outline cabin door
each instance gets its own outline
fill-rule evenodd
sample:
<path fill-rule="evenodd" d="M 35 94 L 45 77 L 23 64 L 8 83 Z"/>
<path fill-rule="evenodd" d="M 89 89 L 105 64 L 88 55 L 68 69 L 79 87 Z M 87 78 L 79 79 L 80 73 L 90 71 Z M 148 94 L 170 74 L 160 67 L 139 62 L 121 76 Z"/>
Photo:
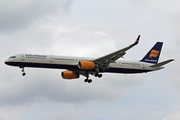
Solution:
<path fill-rule="evenodd" d="M 52 63 L 54 60 L 53 54 L 51 57 L 50 55 L 50 62 Z"/>
<path fill-rule="evenodd" d="M 143 64 L 142 63 L 142 68 L 145 69 L 145 65 Z"/>
<path fill-rule="evenodd" d="M 21 58 L 21 61 L 25 61 L 25 58 L 24 53 Z"/>

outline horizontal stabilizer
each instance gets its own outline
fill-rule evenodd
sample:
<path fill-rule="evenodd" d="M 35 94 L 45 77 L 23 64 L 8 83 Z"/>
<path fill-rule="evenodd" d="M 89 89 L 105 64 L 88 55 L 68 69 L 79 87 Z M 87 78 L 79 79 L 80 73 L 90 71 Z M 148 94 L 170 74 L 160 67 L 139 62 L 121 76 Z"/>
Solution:
<path fill-rule="evenodd" d="M 151 67 L 160 67 L 170 62 L 174 61 L 174 59 L 169 59 L 171 60 L 167 60 L 154 65 L 150 66 Z"/>

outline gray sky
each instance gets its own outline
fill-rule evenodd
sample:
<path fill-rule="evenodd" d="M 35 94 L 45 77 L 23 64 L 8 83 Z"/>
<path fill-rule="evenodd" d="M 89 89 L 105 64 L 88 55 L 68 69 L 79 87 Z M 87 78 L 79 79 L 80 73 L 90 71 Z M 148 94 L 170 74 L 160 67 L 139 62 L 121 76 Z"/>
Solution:
<path fill-rule="evenodd" d="M 0 0 L 0 55 L 0 120 L 60 120 L 72 120 L 76 119 L 83 120 L 130 120 L 134 119 L 143 120 L 180 120 L 180 97 L 179 53 L 180 37 L 179 33 L 180 29 L 180 1 L 176 0 L 169 1 L 165 0 L 152 1 L 136 0 L 119 1 L 115 0 L 108 1 L 100 0 L 46 0 L 42 1 L 38 0 L 18 0 L 14 1 L 10 0 Z M 48 54 L 72 56 L 95 57 L 99 57 L 125 47 L 134 42 L 139 34 L 141 34 L 140 44 L 127 52 L 124 59 L 138 60 L 142 59 L 145 55 L 157 41 L 164 42 L 163 49 L 161 54 L 160 61 L 166 60 L 174 57 L 176 60 L 168 65 L 162 70 L 150 73 L 133 75 L 115 74 L 104 74 L 101 79 L 91 77 L 93 80 L 92 84 L 85 84 L 83 75 L 79 80 L 63 80 L 60 75 L 62 70 L 43 69 L 29 68 L 25 68 L 27 75 L 22 78 L 20 68 L 7 66 L 3 63 L 10 55 L 21 53 Z"/>

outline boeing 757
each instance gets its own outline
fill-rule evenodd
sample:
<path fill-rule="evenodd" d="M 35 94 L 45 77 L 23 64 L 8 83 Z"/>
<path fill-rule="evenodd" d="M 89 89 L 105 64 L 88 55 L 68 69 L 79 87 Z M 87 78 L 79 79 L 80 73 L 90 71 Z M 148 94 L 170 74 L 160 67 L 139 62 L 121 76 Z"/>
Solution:
<path fill-rule="evenodd" d="M 85 82 L 91 83 L 93 81 L 88 77 L 91 75 L 101 78 L 103 73 L 107 72 L 112 73 L 123 73 L 127 74 L 140 73 L 145 73 L 162 69 L 164 68 L 163 66 L 168 63 L 174 60 L 175 59 L 171 59 L 158 63 L 159 57 L 160 55 L 163 42 L 157 42 L 152 48 L 145 56 L 142 60 L 136 62 L 132 61 L 124 60 L 117 60 L 122 57 L 126 54 L 126 51 L 137 45 L 139 43 L 140 35 L 139 35 L 135 42 L 127 47 L 124 48 L 104 56 L 95 59 L 93 58 L 74 57 L 62 56 L 48 55 L 26 54 L 20 54 L 14 55 L 8 58 L 5 62 L 7 65 L 20 67 L 22 70 L 22 75 L 25 76 L 26 74 L 24 70 L 25 67 L 43 68 L 62 69 L 67 69 L 61 73 L 62 78 L 65 79 L 74 79 L 79 78 L 81 74 L 82 75 L 86 77 Z"/>

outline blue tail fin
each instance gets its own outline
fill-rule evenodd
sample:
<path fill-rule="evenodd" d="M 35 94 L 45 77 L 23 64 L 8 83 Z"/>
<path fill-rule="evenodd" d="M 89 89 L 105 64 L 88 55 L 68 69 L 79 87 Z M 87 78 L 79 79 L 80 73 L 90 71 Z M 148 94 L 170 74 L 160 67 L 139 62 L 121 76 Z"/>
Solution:
<path fill-rule="evenodd" d="M 146 55 L 141 61 L 141 62 L 145 62 L 150 63 L 157 64 L 158 62 L 161 51 L 161 50 L 163 43 L 164 42 L 157 42 L 153 47 Z"/>

